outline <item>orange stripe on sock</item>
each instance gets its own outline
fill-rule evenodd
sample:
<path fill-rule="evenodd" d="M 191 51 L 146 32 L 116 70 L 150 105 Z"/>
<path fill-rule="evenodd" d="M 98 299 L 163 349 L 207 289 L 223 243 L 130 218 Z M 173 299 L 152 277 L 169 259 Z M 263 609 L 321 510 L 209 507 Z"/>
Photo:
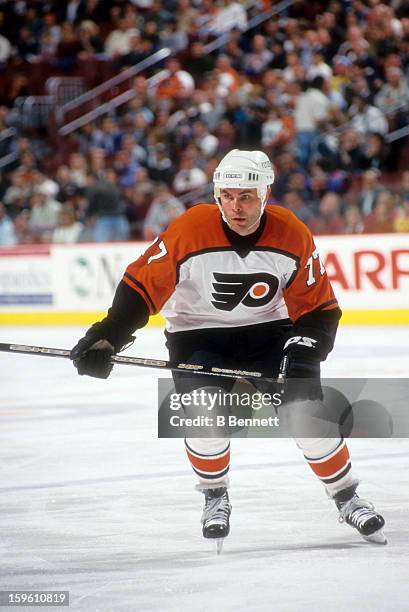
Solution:
<path fill-rule="evenodd" d="M 209 458 L 204 457 L 200 458 L 195 456 L 186 449 L 189 460 L 193 467 L 200 471 L 212 473 L 216 473 L 225 470 L 229 466 L 230 460 L 230 449 L 226 454 L 221 457 L 207 457 Z"/>
<path fill-rule="evenodd" d="M 338 451 L 335 455 L 326 461 L 318 463 L 309 462 L 310 466 L 316 475 L 321 478 L 329 478 L 346 466 L 350 458 L 349 451 L 346 445 Z"/>

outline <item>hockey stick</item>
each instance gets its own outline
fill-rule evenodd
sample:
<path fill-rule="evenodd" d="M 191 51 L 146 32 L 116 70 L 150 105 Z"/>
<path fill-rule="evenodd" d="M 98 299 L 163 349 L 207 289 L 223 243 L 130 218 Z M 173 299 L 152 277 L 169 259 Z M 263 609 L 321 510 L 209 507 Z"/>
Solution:
<path fill-rule="evenodd" d="M 169 361 L 146 358 L 123 356 L 113 356 L 110 361 L 114 364 L 119 364 L 176 371 L 188 372 L 194 374 L 199 374 L 228 377 L 235 379 L 241 378 L 262 380 L 272 382 L 274 379 L 263 376 L 261 372 L 219 368 L 215 367 L 208 367 L 200 365 L 177 363 Z M 0 352 L 7 352 L 11 353 L 55 357 L 70 359 L 70 350 L 15 344 L 0 343 Z"/>

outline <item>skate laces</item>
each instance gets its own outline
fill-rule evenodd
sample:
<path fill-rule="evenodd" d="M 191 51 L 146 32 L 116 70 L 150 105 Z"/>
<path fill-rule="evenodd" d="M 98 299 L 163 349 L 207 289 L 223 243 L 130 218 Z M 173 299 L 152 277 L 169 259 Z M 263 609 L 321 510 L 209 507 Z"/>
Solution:
<path fill-rule="evenodd" d="M 230 512 L 230 505 L 226 493 L 224 493 L 219 497 L 215 497 L 213 498 L 207 497 L 206 502 L 201 519 L 201 523 L 205 524 L 209 522 L 216 522 L 222 524 L 227 524 L 228 519 Z"/>
<path fill-rule="evenodd" d="M 369 519 L 375 515 L 374 506 L 372 503 L 360 498 L 356 495 L 350 500 L 344 503 L 343 503 L 339 509 L 340 514 L 339 521 L 341 523 L 345 521 L 350 522 L 359 528 Z"/>

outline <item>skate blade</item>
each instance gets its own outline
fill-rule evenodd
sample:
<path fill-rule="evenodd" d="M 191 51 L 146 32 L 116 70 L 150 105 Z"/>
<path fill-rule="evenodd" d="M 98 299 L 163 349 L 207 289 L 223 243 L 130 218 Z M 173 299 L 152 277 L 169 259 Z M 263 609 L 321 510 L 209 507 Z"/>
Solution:
<path fill-rule="evenodd" d="M 209 542 L 211 546 L 211 550 L 215 551 L 217 556 L 221 555 L 223 550 L 223 546 L 225 538 L 223 537 L 219 537 L 221 538 L 214 538 L 208 539 L 208 543 Z"/>
<path fill-rule="evenodd" d="M 386 537 L 383 532 L 382 530 L 379 530 L 368 536 L 363 536 L 363 538 L 367 541 L 371 543 L 383 545 L 385 545 L 388 543 Z"/>
<path fill-rule="evenodd" d="M 225 538 L 216 538 L 215 540 L 216 548 L 216 552 L 217 556 L 221 555 L 222 554 L 224 541 Z"/>

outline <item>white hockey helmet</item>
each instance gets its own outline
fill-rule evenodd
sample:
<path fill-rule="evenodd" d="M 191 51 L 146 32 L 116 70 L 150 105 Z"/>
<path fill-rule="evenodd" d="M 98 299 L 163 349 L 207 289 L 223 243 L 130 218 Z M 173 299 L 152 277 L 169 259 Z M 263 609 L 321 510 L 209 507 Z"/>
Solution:
<path fill-rule="evenodd" d="M 220 193 L 222 188 L 256 188 L 258 196 L 261 202 L 261 212 L 263 211 L 267 200 L 267 192 L 268 186 L 274 182 L 274 173 L 271 162 L 265 153 L 257 150 L 253 151 L 249 151 L 234 149 L 225 155 L 215 170 L 213 179 L 214 185 L 214 195 L 216 203 L 220 205 Z"/>

